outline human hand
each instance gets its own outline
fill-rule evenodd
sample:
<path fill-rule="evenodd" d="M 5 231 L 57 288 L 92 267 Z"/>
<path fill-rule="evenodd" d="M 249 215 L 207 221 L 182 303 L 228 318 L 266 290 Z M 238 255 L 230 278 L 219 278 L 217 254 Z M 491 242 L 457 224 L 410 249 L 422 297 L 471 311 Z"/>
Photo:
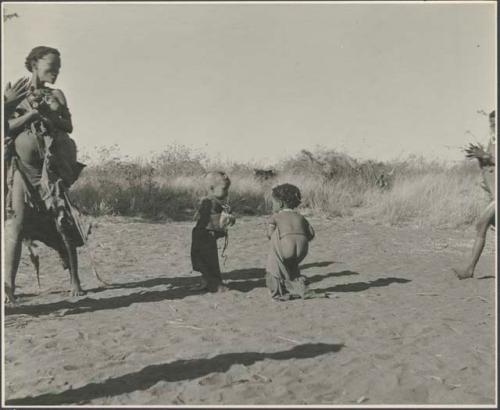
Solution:
<path fill-rule="evenodd" d="M 37 120 L 41 118 L 41 115 L 38 109 L 34 108 L 32 108 L 26 112 L 28 119 L 32 121 Z"/>
<path fill-rule="evenodd" d="M 228 219 L 228 222 L 229 226 L 233 226 L 235 224 L 236 220 L 235 216 L 231 214 Z"/>
<path fill-rule="evenodd" d="M 41 121 L 46 125 L 48 129 L 50 129 L 54 127 L 54 120 L 50 114 L 41 113 L 40 116 Z"/>
<path fill-rule="evenodd" d="M 7 84 L 4 93 L 4 101 L 5 105 L 12 106 L 17 106 L 26 96 L 29 90 L 30 83 L 29 78 L 25 77 L 16 81 L 13 86 L 9 81 Z"/>

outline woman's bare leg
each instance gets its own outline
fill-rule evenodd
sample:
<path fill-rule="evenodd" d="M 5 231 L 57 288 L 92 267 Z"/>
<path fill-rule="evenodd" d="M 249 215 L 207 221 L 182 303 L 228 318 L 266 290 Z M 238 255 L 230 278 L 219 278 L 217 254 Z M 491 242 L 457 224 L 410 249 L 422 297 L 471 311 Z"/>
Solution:
<path fill-rule="evenodd" d="M 6 222 L 5 231 L 5 290 L 8 300 L 14 303 L 15 285 L 15 281 L 21 257 L 23 233 L 26 207 L 24 196 L 24 184 L 20 175 L 18 171 L 14 175 L 12 190 L 12 207 L 13 213 L 11 218 Z"/>

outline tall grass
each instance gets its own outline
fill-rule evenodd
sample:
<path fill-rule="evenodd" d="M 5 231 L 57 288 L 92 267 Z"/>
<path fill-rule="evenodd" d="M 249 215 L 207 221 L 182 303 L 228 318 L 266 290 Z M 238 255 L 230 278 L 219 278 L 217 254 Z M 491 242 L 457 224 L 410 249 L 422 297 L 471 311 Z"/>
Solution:
<path fill-rule="evenodd" d="M 488 200 L 486 195 L 479 186 L 480 174 L 476 163 L 465 160 L 459 164 L 451 165 L 418 157 L 410 157 L 404 160 L 388 162 L 358 161 L 345 154 L 327 150 L 318 150 L 312 153 L 304 151 L 291 158 L 276 164 L 277 177 L 267 181 L 260 181 L 254 178 L 252 164 L 226 163 L 211 160 L 203 154 L 175 144 L 148 159 L 121 157 L 116 147 L 99 149 L 92 157 L 82 158 L 90 163 L 72 189 L 73 196 L 84 211 L 95 216 L 104 215 L 136 216 L 154 219 L 187 220 L 191 218 L 199 200 L 206 192 L 203 183 L 203 176 L 208 170 L 222 169 L 230 175 L 232 182 L 229 200 L 235 212 L 241 215 L 261 215 L 271 212 L 270 193 L 272 185 L 287 182 L 297 185 L 301 189 L 303 200 L 302 206 L 317 214 L 330 217 L 361 215 L 392 224 L 410 223 L 419 225 L 452 226 L 469 225 L 475 221 Z M 385 178 L 385 184 L 380 184 L 382 174 Z"/>

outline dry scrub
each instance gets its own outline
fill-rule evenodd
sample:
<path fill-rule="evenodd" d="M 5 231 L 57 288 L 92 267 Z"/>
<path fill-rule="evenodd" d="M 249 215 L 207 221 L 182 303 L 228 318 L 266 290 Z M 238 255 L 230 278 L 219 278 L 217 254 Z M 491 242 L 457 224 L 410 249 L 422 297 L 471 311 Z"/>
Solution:
<path fill-rule="evenodd" d="M 194 151 L 182 146 L 175 145 L 167 148 L 164 152 L 147 159 L 121 157 L 116 146 L 98 149 L 93 162 L 85 158 L 89 165 L 73 188 L 73 195 L 84 211 L 94 216 L 105 215 L 135 216 L 154 219 L 186 220 L 191 218 L 198 198 L 203 194 L 202 177 L 207 170 L 222 169 L 230 174 L 232 182 L 230 201 L 236 214 L 261 215 L 270 212 L 269 193 L 271 185 L 284 182 L 296 184 L 303 192 L 303 207 L 327 217 L 364 216 L 373 218 L 385 223 L 427 225 L 456 227 L 473 223 L 488 199 L 479 186 L 480 174 L 476 163 L 465 160 L 452 165 L 415 157 L 390 162 L 358 161 L 345 154 L 319 149 L 313 153 L 302 151 L 294 157 L 276 164 L 272 168 L 277 171 L 277 177 L 267 181 L 256 180 L 253 173 L 254 164 L 226 163 L 211 160 L 202 153 Z"/>

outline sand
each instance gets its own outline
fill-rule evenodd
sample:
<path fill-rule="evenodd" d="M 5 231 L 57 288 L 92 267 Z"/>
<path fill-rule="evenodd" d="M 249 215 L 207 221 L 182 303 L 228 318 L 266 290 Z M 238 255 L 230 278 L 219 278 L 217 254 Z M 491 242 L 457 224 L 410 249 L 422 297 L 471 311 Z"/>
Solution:
<path fill-rule="evenodd" d="M 459 230 L 385 226 L 369 220 L 309 218 L 318 234 L 303 265 L 303 273 L 322 298 L 276 302 L 270 298 L 263 279 L 267 245 L 264 218 L 242 218 L 232 230 L 224 275 L 231 292 L 201 295 L 189 289 L 198 283 L 199 276 L 191 271 L 189 252 L 191 223 L 151 223 L 121 218 L 98 219 L 88 249 L 80 249 L 80 279 L 88 294 L 80 298 L 68 296 L 69 276 L 62 268 L 55 253 L 41 246 L 41 287 L 40 291 L 25 251 L 18 276 L 18 305 L 5 307 L 5 395 L 9 405 L 46 405 L 69 404 L 111 405 L 282 404 L 493 404 L 495 395 L 495 312 L 494 231 L 490 233 L 474 279 L 457 281 L 449 267 L 459 265 L 470 252 L 474 236 L 473 228 Z M 93 254 L 101 276 L 114 285 L 106 288 L 94 278 L 90 266 L 89 251 Z"/>

